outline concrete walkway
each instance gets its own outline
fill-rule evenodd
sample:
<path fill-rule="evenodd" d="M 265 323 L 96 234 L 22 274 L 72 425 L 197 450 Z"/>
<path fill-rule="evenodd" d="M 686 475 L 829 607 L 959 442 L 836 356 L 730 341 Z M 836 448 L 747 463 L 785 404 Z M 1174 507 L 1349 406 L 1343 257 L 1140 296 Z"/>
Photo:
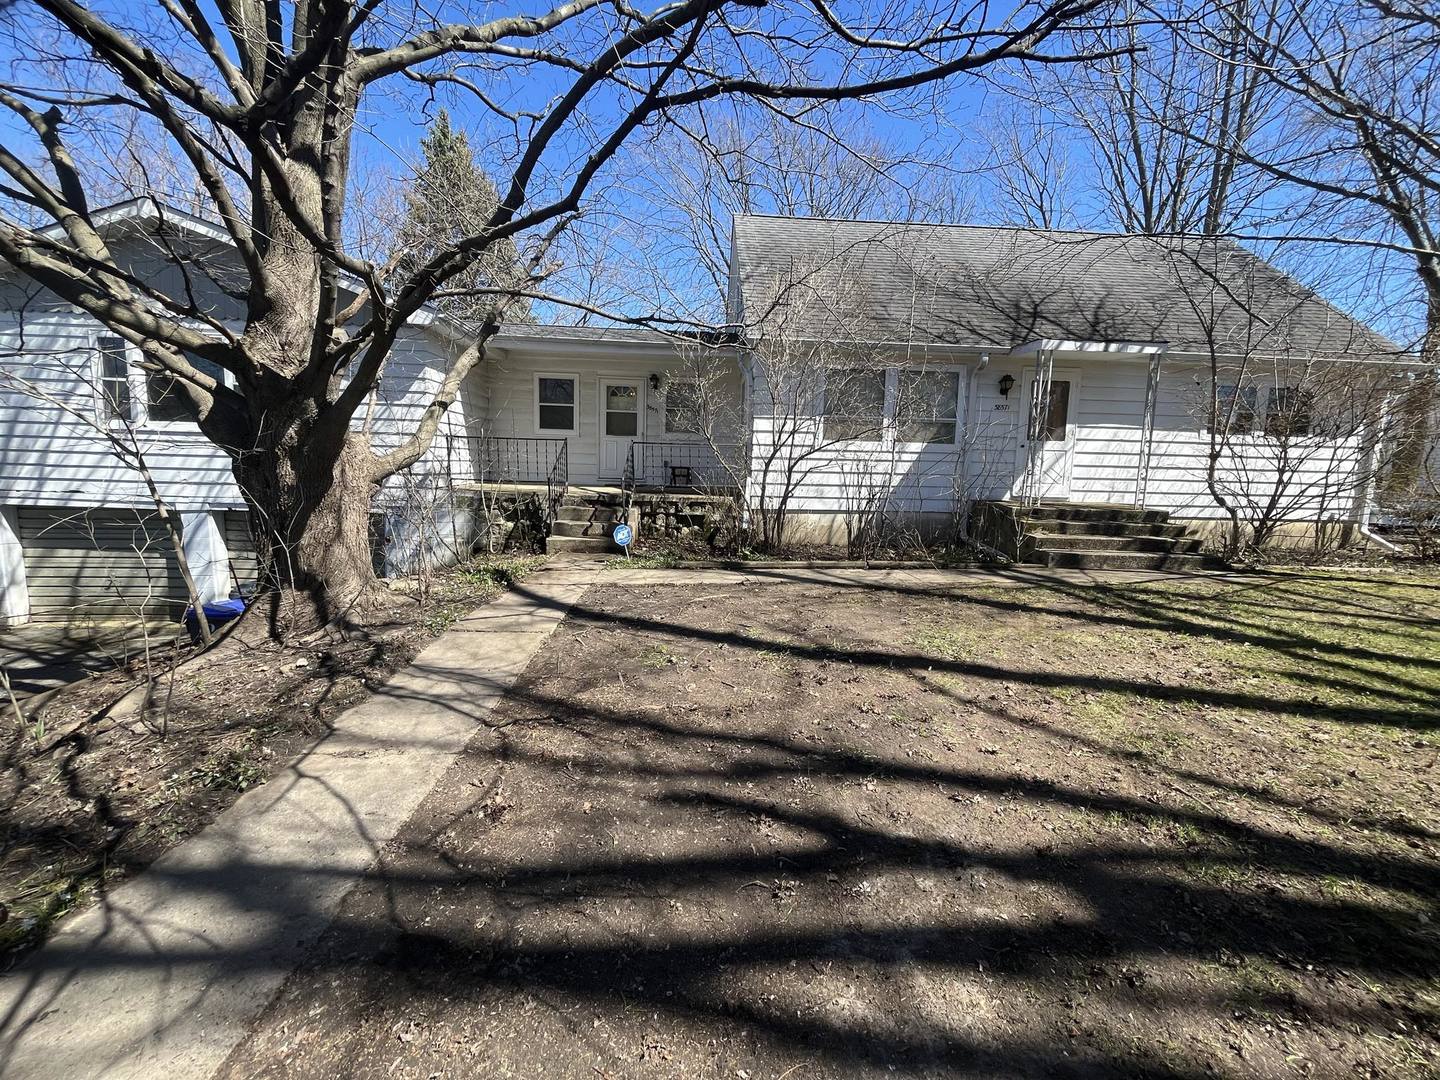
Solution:
<path fill-rule="evenodd" d="M 11 1080 L 38 1078 L 182 1078 L 207 1076 L 218 1067 L 331 919 L 344 895 L 368 873 L 376 859 L 600 570 L 596 563 L 555 563 L 462 620 L 371 698 L 338 718 L 335 731 L 285 772 L 242 797 L 206 830 L 175 848 L 91 910 L 69 921 L 48 944 L 0 985 L 0 1074 Z"/>

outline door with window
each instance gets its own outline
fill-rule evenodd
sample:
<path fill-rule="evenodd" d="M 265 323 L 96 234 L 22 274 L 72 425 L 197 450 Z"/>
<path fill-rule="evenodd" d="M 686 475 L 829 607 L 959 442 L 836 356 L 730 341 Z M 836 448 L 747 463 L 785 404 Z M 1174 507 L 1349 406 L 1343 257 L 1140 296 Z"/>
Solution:
<path fill-rule="evenodd" d="M 602 380 L 600 384 L 600 446 L 599 477 L 606 479 L 620 479 L 623 475 L 626 461 L 631 444 L 640 437 L 640 425 L 643 412 L 643 385 L 637 380 Z"/>
<path fill-rule="evenodd" d="M 1040 499 L 1066 499 L 1070 497 L 1076 439 L 1075 409 L 1078 398 L 1079 380 L 1077 372 L 1057 369 L 1052 372 L 1045 399 L 1042 403 L 1032 432 L 1030 418 L 1036 415 L 1032 410 L 1037 388 L 1037 380 L 1033 374 L 1027 375 L 1024 420 L 1021 427 L 1021 457 L 1030 455 L 1033 441 L 1034 475 L 1033 493 Z"/>

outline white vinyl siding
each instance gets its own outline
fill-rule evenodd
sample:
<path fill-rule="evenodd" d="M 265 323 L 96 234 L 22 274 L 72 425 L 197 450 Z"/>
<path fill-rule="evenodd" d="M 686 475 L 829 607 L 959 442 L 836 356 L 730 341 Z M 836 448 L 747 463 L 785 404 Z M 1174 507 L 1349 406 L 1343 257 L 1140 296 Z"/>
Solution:
<path fill-rule="evenodd" d="M 786 463 L 795 462 L 791 510 L 802 513 L 841 513 L 866 503 L 897 512 L 951 513 L 961 492 L 975 498 L 1009 499 L 1016 493 L 1025 458 L 1020 443 L 1027 417 L 1023 387 L 1035 366 L 999 358 L 974 376 L 975 400 L 967 415 L 968 371 L 959 376 L 959 431 L 955 446 L 913 444 L 839 445 L 818 451 L 823 426 L 818 416 L 808 423 L 774 415 L 760 379 L 756 381 L 751 493 L 775 501 L 784 492 Z M 1076 428 L 1069 497 L 1074 502 L 1134 503 L 1140 471 L 1148 361 L 1130 357 L 1060 354 L 1054 364 L 1078 370 L 1080 379 L 1068 407 Z M 1205 427 L 1203 367 L 1166 359 L 1158 391 L 1145 504 L 1183 519 L 1224 518 L 1206 483 L 1206 460 L 1210 439 Z M 1354 517 L 1361 450 L 1360 438 L 1326 439 L 1317 434 L 1292 440 L 1280 499 L 1286 521 Z M 1232 498 L 1260 502 L 1276 489 L 1276 442 L 1264 434 L 1265 402 L 1262 394 L 1253 435 L 1234 440 L 1218 464 L 1218 488 Z M 1007 398 L 999 392 L 1000 379 L 1008 373 L 1016 380 Z"/>
<path fill-rule="evenodd" d="M 664 394 L 650 392 L 649 380 L 652 373 L 667 381 L 672 378 L 684 379 L 688 362 L 677 353 L 627 352 L 623 343 L 617 343 L 612 351 L 567 353 L 563 343 L 557 341 L 554 353 L 541 356 L 510 354 L 496 348 L 476 377 L 487 402 L 482 431 L 494 437 L 531 438 L 566 438 L 569 478 L 572 484 L 599 483 L 600 385 L 602 378 L 645 386 L 638 438 L 642 441 L 704 441 L 703 435 L 665 432 Z M 577 380 L 578 430 L 573 434 L 540 430 L 537 425 L 536 404 L 537 374 L 550 372 L 573 373 Z M 741 404 L 740 372 L 733 360 L 718 358 L 713 362 L 724 367 L 719 393 L 724 395 L 737 415 Z M 738 442 L 740 433 L 720 432 L 722 442 Z"/>

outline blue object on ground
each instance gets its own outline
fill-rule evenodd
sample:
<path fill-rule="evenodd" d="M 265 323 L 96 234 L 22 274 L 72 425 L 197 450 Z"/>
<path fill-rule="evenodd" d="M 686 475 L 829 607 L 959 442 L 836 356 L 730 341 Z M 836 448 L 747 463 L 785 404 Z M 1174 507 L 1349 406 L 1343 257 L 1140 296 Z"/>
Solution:
<path fill-rule="evenodd" d="M 628 524 L 618 524 L 613 531 L 613 539 L 616 544 L 623 547 L 628 547 L 631 542 L 633 537 L 632 530 Z"/>
<path fill-rule="evenodd" d="M 217 627 L 233 620 L 243 614 L 246 608 L 246 602 L 242 597 L 202 604 L 202 609 L 211 628 Z M 194 607 L 187 607 L 184 618 L 186 626 L 198 633 L 198 621 Z"/>

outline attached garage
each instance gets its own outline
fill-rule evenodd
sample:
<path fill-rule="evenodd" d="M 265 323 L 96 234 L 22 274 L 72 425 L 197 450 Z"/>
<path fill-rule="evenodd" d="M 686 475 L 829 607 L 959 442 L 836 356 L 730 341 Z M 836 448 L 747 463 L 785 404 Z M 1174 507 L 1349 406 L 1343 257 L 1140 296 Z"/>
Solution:
<path fill-rule="evenodd" d="M 22 507 L 18 509 L 18 524 L 29 594 L 30 618 L 40 622 L 67 622 L 94 619 L 134 619 L 178 620 L 186 608 L 186 592 L 169 539 L 156 516 L 131 509 L 94 509 Z"/>

